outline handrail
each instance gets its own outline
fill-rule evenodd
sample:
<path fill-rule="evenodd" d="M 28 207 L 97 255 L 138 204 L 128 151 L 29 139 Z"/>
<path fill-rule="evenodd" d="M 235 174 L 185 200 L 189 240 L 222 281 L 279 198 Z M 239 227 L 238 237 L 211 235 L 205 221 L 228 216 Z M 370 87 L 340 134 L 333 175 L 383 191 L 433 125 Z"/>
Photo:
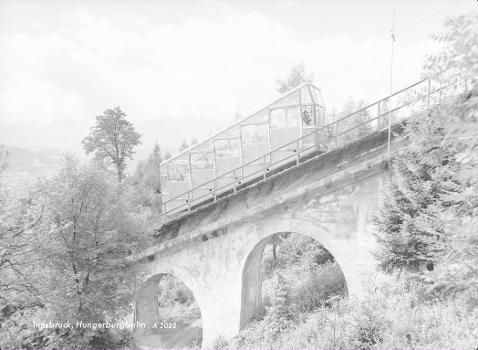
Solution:
<path fill-rule="evenodd" d="M 338 131 L 339 125 L 346 120 L 363 112 L 393 97 L 410 90 L 415 87 L 425 82 L 431 82 L 432 78 L 422 80 L 396 92 L 390 96 L 379 100 L 330 123 L 302 136 L 299 138 L 282 145 L 246 163 L 241 165 L 197 186 L 191 188 L 187 191 L 164 202 L 162 206 L 166 209 L 166 205 L 175 201 L 182 200 L 186 200 L 186 202 L 172 208 L 162 211 L 164 215 L 183 207 L 189 211 L 191 210 L 191 202 L 196 201 L 200 201 L 204 198 L 211 198 L 211 193 L 216 201 L 217 192 L 227 188 L 232 189 L 235 193 L 237 185 L 237 178 L 236 173 L 240 170 L 242 179 L 251 180 L 255 179 L 257 174 L 264 173 L 264 179 L 270 168 L 291 158 L 296 158 L 298 164 L 301 153 L 317 147 L 317 145 L 311 147 L 304 150 L 300 150 L 300 142 L 313 135 L 319 135 L 324 130 L 328 131 L 332 127 L 336 128 L 334 135 L 324 142 L 319 143 L 319 145 L 329 144 L 337 141 L 339 137 L 372 122 L 397 111 L 411 104 L 443 90 L 457 83 L 456 82 L 432 91 L 430 91 L 430 83 L 426 94 L 419 96 L 416 100 L 408 101 L 393 109 L 385 111 L 373 118 L 369 119 L 346 130 Z M 271 155 L 275 152 L 283 151 L 287 146 L 296 145 L 294 153 L 275 162 L 271 162 Z M 244 168 L 255 164 L 262 159 L 265 167 L 244 176 Z M 194 191 L 200 190 L 210 184 L 214 184 L 213 189 L 209 189 L 210 192 L 200 195 L 195 198 L 190 198 Z M 217 187 L 217 180 L 233 175 L 233 179 L 230 183 Z M 336 144 L 334 148 L 327 151 L 328 152 L 338 148 L 340 146 Z M 361 136 L 365 137 L 377 131 L 374 131 L 365 135 Z M 270 158 L 270 163 L 266 164 L 266 158 Z M 193 205 L 199 205 L 199 203 Z"/>
<path fill-rule="evenodd" d="M 355 111 L 345 116 L 315 130 L 299 138 L 288 143 L 284 144 L 277 148 L 270 150 L 268 154 L 279 151 L 283 148 L 306 138 L 319 132 L 327 129 L 331 126 L 362 112 L 367 109 L 384 101 L 388 99 L 389 97 L 382 99 L 377 101 L 357 111 Z M 264 157 L 260 156 L 256 158 L 219 176 L 215 177 L 215 179 L 223 178 L 225 174 L 229 174 L 235 171 L 241 170 L 244 166 L 251 165 Z M 172 198 L 165 202 L 166 203 L 173 201 L 173 200 L 182 199 L 186 193 L 196 190 L 205 185 L 214 181 L 214 178 L 200 185 L 191 188 L 186 192 L 178 196 Z M 406 88 L 396 92 L 392 96 L 398 95 L 397 94 L 412 88 L 425 81 L 423 80 L 419 82 L 411 85 Z"/>

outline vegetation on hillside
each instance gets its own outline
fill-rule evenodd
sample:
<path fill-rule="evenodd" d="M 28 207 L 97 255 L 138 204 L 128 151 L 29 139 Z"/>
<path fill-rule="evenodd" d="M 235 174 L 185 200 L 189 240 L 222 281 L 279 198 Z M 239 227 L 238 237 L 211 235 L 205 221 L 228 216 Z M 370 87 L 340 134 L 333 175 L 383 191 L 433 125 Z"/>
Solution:
<path fill-rule="evenodd" d="M 62 349 L 117 348 L 128 343 L 123 334 L 100 329 L 77 327 L 78 322 L 99 324 L 107 322 L 113 323 L 121 320 L 132 311 L 132 300 L 135 287 L 134 272 L 125 268 L 124 258 L 133 252 L 145 249 L 146 239 L 141 219 L 132 212 L 114 176 L 98 163 L 83 165 L 71 157 L 66 157 L 60 171 L 52 178 L 41 180 L 22 198 L 8 197 L 8 192 L 2 192 L 1 223 L 0 243 L 2 260 L 1 279 L 0 317 L 2 323 L 0 340 L 2 349 Z M 32 325 L 51 322 L 69 325 L 65 327 L 38 327 Z"/>

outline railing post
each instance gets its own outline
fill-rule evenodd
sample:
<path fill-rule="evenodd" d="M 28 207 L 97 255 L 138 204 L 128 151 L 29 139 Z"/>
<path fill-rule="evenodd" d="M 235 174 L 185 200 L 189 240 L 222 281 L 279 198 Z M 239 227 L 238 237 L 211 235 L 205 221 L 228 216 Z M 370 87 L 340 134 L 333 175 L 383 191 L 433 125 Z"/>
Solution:
<path fill-rule="evenodd" d="M 380 132 L 381 126 L 381 104 L 380 100 L 377 104 L 377 132 Z"/>
<path fill-rule="evenodd" d="M 236 191 L 237 185 L 236 171 L 234 168 L 233 173 L 233 193 L 237 192 Z"/>
<path fill-rule="evenodd" d="M 300 158 L 299 145 L 299 140 L 297 140 L 296 143 L 296 165 L 299 165 Z"/>
<path fill-rule="evenodd" d="M 217 178 L 215 176 L 213 183 L 214 193 L 214 197 L 216 200 L 217 185 Z"/>
<path fill-rule="evenodd" d="M 335 147 L 338 148 L 338 141 L 339 125 L 339 121 L 336 121 L 335 134 Z"/>
<path fill-rule="evenodd" d="M 167 218 L 166 208 L 166 204 L 164 203 L 162 203 L 162 218 L 163 222 L 166 222 Z"/>
<path fill-rule="evenodd" d="M 189 213 L 191 210 L 191 191 L 188 191 L 187 194 L 187 208 Z"/>
<path fill-rule="evenodd" d="M 267 171 L 267 164 L 266 159 L 267 155 L 265 153 L 264 156 L 262 158 L 262 164 L 264 173 L 263 174 L 264 180 L 266 179 Z"/>

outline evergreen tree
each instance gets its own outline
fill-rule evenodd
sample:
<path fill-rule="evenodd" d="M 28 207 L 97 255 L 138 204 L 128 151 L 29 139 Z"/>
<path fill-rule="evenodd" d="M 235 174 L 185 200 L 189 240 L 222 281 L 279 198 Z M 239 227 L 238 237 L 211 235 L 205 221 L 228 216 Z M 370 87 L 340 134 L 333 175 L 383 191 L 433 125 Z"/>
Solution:
<path fill-rule="evenodd" d="M 188 142 L 184 139 L 181 144 L 179 148 L 179 152 L 186 150 L 189 146 Z"/>
<path fill-rule="evenodd" d="M 290 325 L 293 315 L 291 308 L 289 289 L 286 278 L 279 273 L 276 273 L 274 277 L 274 293 L 271 299 L 271 306 L 269 307 L 266 321 L 268 325 L 267 336 L 271 341 L 280 333 L 286 330 Z"/>
<path fill-rule="evenodd" d="M 171 158 L 172 155 L 171 154 L 169 151 L 165 151 L 162 158 L 163 160 L 167 160 Z"/>
<path fill-rule="evenodd" d="M 303 63 L 299 63 L 292 66 L 289 73 L 287 78 L 285 80 L 279 79 L 276 82 L 278 92 L 282 94 L 288 91 L 298 85 L 305 82 L 313 82 L 314 78 L 313 74 L 307 73 L 305 65 Z"/>
<path fill-rule="evenodd" d="M 392 168 L 394 176 L 377 222 L 380 249 L 377 255 L 381 266 L 387 272 L 406 270 L 416 270 L 419 266 L 437 264 L 432 280 L 435 290 L 463 290 L 477 282 L 478 249 L 476 227 L 472 231 L 470 225 L 477 222 L 478 205 L 477 166 L 477 100 L 476 71 L 478 60 L 476 15 L 458 17 L 447 21 L 448 32 L 436 37 L 447 44 L 442 51 L 428 58 L 426 75 L 436 77 L 438 65 L 440 72 L 447 68 L 446 73 L 438 77 L 444 86 L 459 78 L 467 78 L 469 83 L 465 92 L 446 98 L 429 110 L 418 114 L 408 120 L 403 139 L 407 145 L 393 160 Z M 449 71 L 456 75 L 450 78 Z M 456 276 L 462 276 L 461 281 L 457 280 Z"/>
<path fill-rule="evenodd" d="M 142 207 L 149 208 L 153 214 L 160 214 L 162 209 L 161 196 L 161 168 L 162 158 L 160 146 L 156 143 L 151 153 L 146 160 L 138 162 L 135 172 L 132 179 L 133 187 L 133 200 Z"/>

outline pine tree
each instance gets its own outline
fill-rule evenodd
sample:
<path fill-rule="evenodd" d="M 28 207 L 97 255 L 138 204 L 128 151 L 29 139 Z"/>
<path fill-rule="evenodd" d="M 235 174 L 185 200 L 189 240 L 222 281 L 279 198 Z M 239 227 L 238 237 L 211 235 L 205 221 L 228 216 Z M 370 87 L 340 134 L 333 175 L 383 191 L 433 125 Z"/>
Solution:
<path fill-rule="evenodd" d="M 405 139 L 408 144 L 393 161 L 391 168 L 393 175 L 392 182 L 376 222 L 379 233 L 377 237 L 380 249 L 377 255 L 382 269 L 387 272 L 398 271 L 417 271 L 424 267 L 432 269 L 442 248 L 444 236 L 443 227 L 439 224 L 441 212 L 451 204 L 443 198 L 443 194 L 457 192 L 456 183 L 453 175 L 458 166 L 454 160 L 454 151 L 445 144 L 441 143 L 445 136 L 441 127 L 443 121 L 423 113 L 415 117 L 407 127 Z"/>
<path fill-rule="evenodd" d="M 285 80 L 280 79 L 276 80 L 276 84 L 278 92 L 282 94 L 288 91 L 298 85 L 305 82 L 313 82 L 314 78 L 313 74 L 308 73 L 304 64 L 302 62 L 292 66 L 288 75 Z"/>
<path fill-rule="evenodd" d="M 277 336 L 279 334 L 287 329 L 290 325 L 290 323 L 293 318 L 293 313 L 291 309 L 291 303 L 289 293 L 289 287 L 286 278 L 279 273 L 276 273 L 274 280 L 274 293 L 271 299 L 271 305 L 268 310 L 266 322 L 268 324 L 266 337 L 273 341 Z"/>
<path fill-rule="evenodd" d="M 188 142 L 184 139 L 181 144 L 179 148 L 179 152 L 181 152 L 189 148 L 189 146 Z"/>
<path fill-rule="evenodd" d="M 466 78 L 470 84 L 464 93 L 446 98 L 429 110 L 419 113 L 408 120 L 403 139 L 407 145 L 394 159 L 392 165 L 392 182 L 377 220 L 379 249 L 377 254 L 381 268 L 388 272 L 407 270 L 414 270 L 423 265 L 435 265 L 441 273 L 433 273 L 433 282 L 435 287 L 458 290 L 465 284 L 472 285 L 476 279 L 477 254 L 478 249 L 476 229 L 470 230 L 470 224 L 477 222 L 478 204 L 477 187 L 477 115 L 478 95 L 476 81 L 476 69 L 478 65 L 477 36 L 477 17 L 472 14 L 446 20 L 448 31 L 434 38 L 446 45 L 441 52 L 427 58 L 425 75 L 441 80 L 442 85 L 447 85 L 459 78 Z M 452 277 L 461 275 L 467 282 L 463 284 Z M 436 73 L 448 70 L 437 78 Z"/>

